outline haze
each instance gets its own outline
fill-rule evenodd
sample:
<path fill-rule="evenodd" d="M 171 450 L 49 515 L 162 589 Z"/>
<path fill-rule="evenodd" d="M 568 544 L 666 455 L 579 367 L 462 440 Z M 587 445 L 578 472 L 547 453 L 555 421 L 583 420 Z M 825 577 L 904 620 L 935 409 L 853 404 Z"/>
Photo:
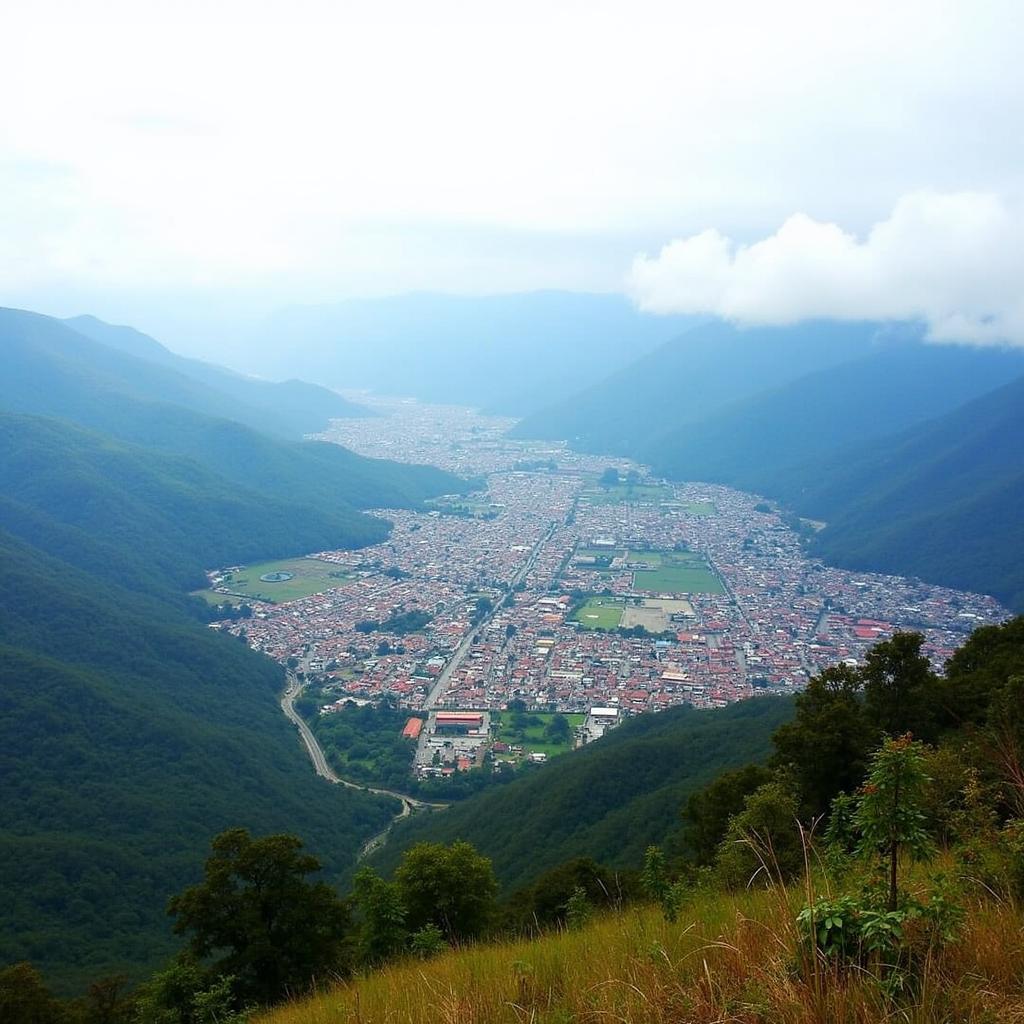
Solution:
<path fill-rule="evenodd" d="M 1019 5 L 1009 2 L 935 4 L 693 3 L 236 3 L 160 5 L 114 1 L 96 7 L 46 0 L 8 7 L 0 21 L 7 44 L 0 83 L 8 99 L 0 115 L 0 302 L 66 316 L 86 311 L 148 329 L 180 350 L 217 357 L 249 336 L 246 327 L 277 307 L 418 290 L 487 293 L 545 288 L 628 292 L 649 309 L 716 313 L 761 322 L 778 321 L 779 311 L 681 281 L 679 267 L 663 267 L 656 296 L 636 275 L 667 247 L 710 231 L 739 247 L 774 235 L 795 216 L 859 239 L 923 194 L 962 208 L 965 194 L 997 213 L 999 239 L 1018 225 L 1024 147 Z M 924 218 L 930 228 L 911 285 L 921 296 L 910 304 L 875 302 L 867 312 L 942 321 L 937 333 L 979 339 L 979 324 L 999 323 L 998 337 L 1022 341 L 1020 261 L 986 234 L 971 237 L 973 270 L 995 282 L 937 305 L 934 297 L 958 268 L 932 262 L 963 224 Z M 822 309 L 791 302 L 784 316 L 841 315 L 852 299 L 841 289 Z M 779 271 L 786 279 L 817 258 L 813 246 Z M 697 276 L 720 273 L 701 259 Z"/>

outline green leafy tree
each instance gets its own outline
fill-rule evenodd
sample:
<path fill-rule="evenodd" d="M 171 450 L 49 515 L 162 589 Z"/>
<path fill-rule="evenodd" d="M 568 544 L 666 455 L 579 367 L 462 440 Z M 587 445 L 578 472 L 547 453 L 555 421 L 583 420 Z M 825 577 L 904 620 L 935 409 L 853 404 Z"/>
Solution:
<path fill-rule="evenodd" d="M 357 911 L 359 958 L 363 963 L 376 964 L 381 963 L 396 955 L 406 945 L 409 935 L 406 925 L 406 910 L 403 904 L 397 883 L 386 881 L 369 868 L 365 867 L 357 872 L 353 880 L 352 899 Z"/>
<path fill-rule="evenodd" d="M 731 819 L 726 835 L 720 846 L 716 867 L 720 880 L 729 887 L 747 886 L 759 879 L 765 884 L 788 880 L 796 876 L 804 867 L 804 853 L 798 820 L 798 805 L 796 795 L 785 781 L 773 781 L 763 785 L 745 799 L 743 810 Z"/>
<path fill-rule="evenodd" d="M 614 467 L 609 467 L 604 470 L 599 479 L 600 486 L 606 489 L 617 486 L 620 481 L 620 475 L 618 469 Z"/>
<path fill-rule="evenodd" d="M 924 769 L 925 753 L 923 745 L 907 736 L 887 740 L 873 756 L 867 780 L 862 790 L 856 814 L 856 825 L 861 837 L 859 848 L 860 853 L 879 856 L 888 868 L 888 911 L 895 911 L 898 907 L 898 869 L 900 854 L 904 850 L 917 859 L 924 859 L 932 854 L 933 847 L 925 826 L 924 804 L 928 779 Z"/>
<path fill-rule="evenodd" d="M 494 916 L 497 885 L 491 861 L 466 842 L 457 841 L 448 846 L 432 843 L 418 843 L 406 852 L 395 874 L 395 878 L 410 928 L 417 931 L 430 923 L 440 928 L 448 942 L 457 943 L 481 936 Z"/>
<path fill-rule="evenodd" d="M 66 1009 L 62 1003 L 51 995 L 39 971 L 28 962 L 20 962 L 0 970 L 0 1020 L 7 1024 L 66 1024 L 68 1017 Z"/>
<path fill-rule="evenodd" d="M 721 773 L 710 785 L 691 795 L 683 811 L 684 827 L 683 841 L 693 853 L 697 865 L 708 865 L 713 862 L 733 816 L 743 810 L 745 798 L 772 778 L 772 773 L 762 765 L 751 764 L 738 769 Z"/>
<path fill-rule="evenodd" d="M 190 935 L 189 949 L 200 960 L 213 958 L 215 974 L 235 976 L 240 1000 L 268 1004 L 307 987 L 316 979 L 334 975 L 346 969 L 345 941 L 350 919 L 345 905 L 329 885 L 307 879 L 321 868 L 316 858 L 302 852 L 302 841 L 291 835 L 277 835 L 253 839 L 245 829 L 232 829 L 217 836 L 205 865 L 204 881 L 171 899 L 168 912 L 175 917 L 175 932 Z"/>
<path fill-rule="evenodd" d="M 772 738 L 775 749 L 772 764 L 790 771 L 797 787 L 804 816 L 812 817 L 825 812 L 834 796 L 841 792 L 855 790 L 864 778 L 869 752 L 878 742 L 878 730 L 868 720 L 860 694 L 862 682 L 859 672 L 847 665 L 829 667 L 810 680 L 805 690 L 795 698 L 796 712 L 793 719 L 776 730 Z"/>
<path fill-rule="evenodd" d="M 910 733 L 916 738 L 929 741 L 934 738 L 936 730 L 936 702 L 939 691 L 938 682 L 926 657 L 921 653 L 924 637 L 921 633 L 901 632 L 871 648 L 867 653 L 861 675 L 863 680 L 865 711 L 869 723 L 883 734 L 894 736 Z"/>

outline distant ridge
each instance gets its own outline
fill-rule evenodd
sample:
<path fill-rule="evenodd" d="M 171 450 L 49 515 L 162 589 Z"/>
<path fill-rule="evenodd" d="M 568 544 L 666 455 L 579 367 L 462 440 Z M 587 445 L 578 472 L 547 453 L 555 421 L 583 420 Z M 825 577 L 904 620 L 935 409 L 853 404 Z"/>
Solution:
<path fill-rule="evenodd" d="M 221 414 L 267 431 L 295 438 L 324 431 L 330 419 L 372 415 L 370 411 L 321 386 L 294 379 L 274 382 L 244 376 L 233 371 L 210 363 L 177 355 L 149 336 L 131 327 L 111 325 L 91 315 L 82 315 L 62 321 L 76 331 L 107 346 L 178 372 L 218 391 L 229 398 Z"/>

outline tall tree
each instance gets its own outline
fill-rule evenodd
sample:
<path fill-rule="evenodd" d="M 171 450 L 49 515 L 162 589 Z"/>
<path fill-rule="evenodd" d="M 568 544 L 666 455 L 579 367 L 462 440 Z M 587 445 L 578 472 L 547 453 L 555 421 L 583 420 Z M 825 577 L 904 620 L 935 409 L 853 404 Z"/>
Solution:
<path fill-rule="evenodd" d="M 683 811 L 684 827 L 683 840 L 692 852 L 697 865 L 708 865 L 712 863 L 727 831 L 730 819 L 743 810 L 745 798 L 772 778 L 772 773 L 762 765 L 751 764 L 735 770 L 723 772 L 710 785 L 691 795 Z"/>
<path fill-rule="evenodd" d="M 875 645 L 867 654 L 861 673 L 864 686 L 865 710 L 869 722 L 883 733 L 893 736 L 909 733 L 919 739 L 930 741 L 935 738 L 937 722 L 935 705 L 938 694 L 938 683 L 927 658 L 921 652 L 924 636 L 915 632 L 898 632 L 890 639 Z"/>
<path fill-rule="evenodd" d="M 448 846 L 432 843 L 419 843 L 407 851 L 394 876 L 408 914 L 407 923 L 413 931 L 434 923 L 451 943 L 479 937 L 490 923 L 494 914 L 497 885 L 491 861 L 477 852 L 469 843 L 457 841 Z"/>
<path fill-rule="evenodd" d="M 861 695 L 862 677 L 857 670 L 845 665 L 837 665 L 826 669 L 811 679 L 804 691 L 795 698 L 796 712 L 793 720 L 779 727 L 772 737 L 775 750 L 772 762 L 775 767 L 790 769 L 799 793 L 802 815 L 811 817 L 824 813 L 839 792 L 851 792 L 859 785 L 865 774 L 869 752 L 877 741 L 878 731 L 868 720 Z"/>
<path fill-rule="evenodd" d="M 253 839 L 245 829 L 232 829 L 217 836 L 205 865 L 204 881 L 171 899 L 169 907 L 178 934 L 191 934 L 190 949 L 200 959 L 214 958 L 214 972 L 236 977 L 236 992 L 242 1001 L 266 1004 L 307 987 L 315 980 L 336 975 L 346 970 L 345 941 L 349 925 L 348 909 L 329 885 L 307 879 L 321 868 L 317 858 L 301 852 L 303 844 L 296 836 L 276 835 Z"/>

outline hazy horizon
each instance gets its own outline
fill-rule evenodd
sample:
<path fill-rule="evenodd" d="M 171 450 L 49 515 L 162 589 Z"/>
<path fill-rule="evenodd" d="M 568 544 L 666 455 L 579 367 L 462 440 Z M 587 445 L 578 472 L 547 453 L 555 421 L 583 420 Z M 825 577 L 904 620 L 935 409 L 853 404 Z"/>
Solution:
<path fill-rule="evenodd" d="M 352 4 L 175 5 L 174 10 L 114 0 L 100 14 L 60 0 L 47 0 L 0 14 L 7 38 L 18 41 L 0 71 L 7 94 L 20 98 L 0 112 L 0 303 L 65 316 L 86 312 L 147 331 L 181 352 L 222 359 L 247 344 L 253 325 L 278 308 L 416 291 L 485 294 L 551 289 L 626 294 L 647 311 L 716 314 L 743 323 L 793 322 L 809 316 L 920 318 L 938 338 L 1024 343 L 1020 233 L 1024 143 L 1012 127 L 1024 113 L 1024 74 L 1018 58 L 1020 7 L 1005 0 L 949 5 L 871 3 L 846 11 L 794 0 L 768 9 L 746 1 L 706 8 L 666 3 Z"/>

